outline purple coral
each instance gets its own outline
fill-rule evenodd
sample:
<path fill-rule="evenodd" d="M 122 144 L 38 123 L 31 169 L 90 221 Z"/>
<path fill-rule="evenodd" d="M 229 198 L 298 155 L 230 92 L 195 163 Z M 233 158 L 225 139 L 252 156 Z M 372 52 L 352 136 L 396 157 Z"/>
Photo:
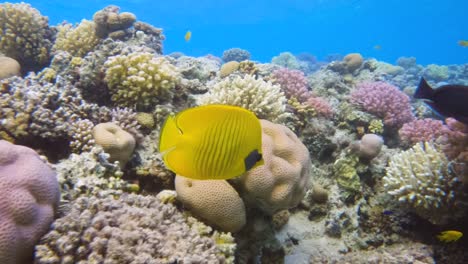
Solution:
<path fill-rule="evenodd" d="M 319 97 L 310 96 L 305 103 L 308 107 L 309 106 L 314 109 L 317 115 L 317 116 L 321 116 L 327 118 L 331 118 L 333 115 L 333 110 L 329 103 L 325 100 L 323 98 Z"/>
<path fill-rule="evenodd" d="M 418 142 L 425 141 L 431 141 L 436 139 L 441 136 L 446 135 L 450 132 L 449 128 L 445 125 L 444 125 L 442 121 L 429 118 L 424 118 L 426 119 L 414 120 L 403 125 L 399 131 L 399 135 L 401 140 L 403 144 L 407 146 L 411 146 Z"/>
<path fill-rule="evenodd" d="M 42 235 L 48 231 L 49 227 L 53 220 L 55 211 L 58 205 L 60 197 L 59 186 L 54 172 L 39 156 L 35 151 L 26 147 L 14 145 L 4 140 L 0 140 L 0 253 L 0 263 L 23 263 L 31 260 L 34 247 Z"/>
<path fill-rule="evenodd" d="M 274 78 L 274 83 L 279 84 L 285 95 L 289 99 L 293 97 L 295 98 L 300 102 L 305 102 L 310 97 L 310 93 L 308 89 L 307 80 L 303 72 L 298 70 L 292 70 L 285 68 L 280 69 L 276 70 L 272 73 L 273 80 Z"/>
<path fill-rule="evenodd" d="M 394 128 L 400 128 L 403 124 L 414 120 L 414 116 L 411 111 L 410 101 L 409 97 L 393 85 L 383 82 L 365 82 L 359 84 L 355 90 L 351 94 L 351 102 L 361 107 L 366 111 L 378 117 L 383 119 L 385 125 Z"/>

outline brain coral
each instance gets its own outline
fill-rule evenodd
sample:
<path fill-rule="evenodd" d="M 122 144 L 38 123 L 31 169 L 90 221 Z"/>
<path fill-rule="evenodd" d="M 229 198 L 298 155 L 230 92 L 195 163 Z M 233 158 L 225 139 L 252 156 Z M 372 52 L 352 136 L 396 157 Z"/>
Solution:
<path fill-rule="evenodd" d="M 233 79 L 226 78 L 212 86 L 207 93 L 199 98 L 199 105 L 216 104 L 222 104 L 239 106 L 247 109 L 255 113 L 257 117 L 269 120 L 273 122 L 278 122 L 283 120 L 288 116 L 285 112 L 286 108 L 286 98 L 278 85 L 274 85 L 270 82 L 266 82 L 261 79 L 257 79 L 250 75 L 246 75 L 243 77 L 237 77 Z"/>
<path fill-rule="evenodd" d="M 200 224 L 192 223 L 173 204 L 160 201 L 158 197 L 129 194 L 125 194 L 116 199 L 112 195 L 105 198 L 89 197 L 78 198 L 72 205 L 70 212 L 64 217 L 55 221 L 50 232 L 44 236 L 40 245 L 36 246 L 36 263 L 42 264 L 77 263 L 111 263 L 116 264 L 135 263 L 233 263 L 232 249 L 229 253 L 220 248 L 228 244 L 234 244 L 231 249 L 236 247 L 230 234 L 222 234 L 218 237 L 202 235 Z"/>
<path fill-rule="evenodd" d="M 104 66 L 105 72 L 105 78 L 112 96 L 111 98 L 117 105 L 146 109 L 159 102 L 172 98 L 172 92 L 179 80 L 179 74 L 174 66 L 169 63 L 164 57 L 155 57 L 152 53 L 139 52 L 135 52 L 128 55 L 119 55 L 111 57 L 106 61 Z"/>
<path fill-rule="evenodd" d="M 0 140 L 0 249 L 0 263 L 7 264 L 22 263 L 28 261 L 32 258 L 33 248 L 43 234 L 47 232 L 52 221 L 60 199 L 59 186 L 54 172 L 39 156 L 35 151 L 26 147 L 14 145 L 3 140 Z"/>
<path fill-rule="evenodd" d="M 428 220 L 434 224 L 443 224 L 450 220 L 463 214 L 463 210 L 459 209 L 466 209 L 466 205 L 462 206 L 463 193 L 460 189 L 460 180 L 449 170 L 449 163 L 445 155 L 428 142 L 422 143 L 417 144 L 410 149 L 392 157 L 389 162 L 386 175 L 383 179 L 385 188 L 390 195 L 395 197 L 399 202 L 413 210 L 420 216 Z"/>
<path fill-rule="evenodd" d="M 48 21 L 47 17 L 42 16 L 38 10 L 33 8 L 29 4 L 23 3 L 14 4 L 8 3 L 4 3 L 0 5 L 0 52 L 7 56 L 15 59 L 21 64 L 23 71 L 40 69 L 48 62 L 51 43 L 48 39 L 50 32 L 48 25 Z"/>
<path fill-rule="evenodd" d="M 273 214 L 279 210 L 286 209 L 296 206 L 302 199 L 308 187 L 310 175 L 311 163 L 308 149 L 305 146 L 290 129 L 282 125 L 272 123 L 266 120 L 261 120 L 262 130 L 262 153 L 265 163 L 249 171 L 240 177 L 241 187 L 241 195 L 245 201 L 261 209 L 268 214 Z"/>
<path fill-rule="evenodd" d="M 246 224 L 246 212 L 244 203 L 234 188 L 226 180 L 194 180 L 177 175 L 175 179 L 175 186 L 177 193 L 177 198 L 194 214 L 206 220 L 210 224 L 220 227 L 222 231 L 234 232 L 238 231 Z"/>

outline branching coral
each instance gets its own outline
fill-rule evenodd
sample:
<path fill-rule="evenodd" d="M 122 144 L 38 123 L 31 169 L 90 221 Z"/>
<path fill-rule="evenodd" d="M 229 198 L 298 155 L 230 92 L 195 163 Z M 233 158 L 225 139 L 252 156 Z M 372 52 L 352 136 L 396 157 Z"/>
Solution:
<path fill-rule="evenodd" d="M 96 263 L 113 263 L 117 264 L 132 263 L 232 263 L 234 259 L 232 255 L 235 244 L 230 234 L 216 233 L 212 236 L 202 234 L 207 227 L 202 225 L 192 223 L 171 203 L 165 203 L 152 196 L 130 195 L 125 194 L 117 199 L 111 196 L 105 198 L 83 197 L 73 203 L 70 213 L 53 224 L 53 230 L 44 236 L 40 245 L 36 246 L 36 263 L 40 264 L 77 263 L 91 262 Z"/>
<path fill-rule="evenodd" d="M 278 85 L 274 85 L 270 82 L 266 82 L 261 79 L 257 79 L 249 74 L 243 77 L 237 77 L 233 79 L 228 78 L 216 83 L 210 88 L 209 92 L 201 97 L 198 103 L 202 105 L 211 104 L 223 104 L 239 106 L 247 109 L 255 113 L 257 117 L 275 122 L 280 122 L 288 116 L 285 112 L 286 106 L 286 99 Z"/>
<path fill-rule="evenodd" d="M 119 55 L 109 58 L 105 64 L 105 79 L 112 95 L 112 101 L 119 105 L 146 109 L 152 107 L 155 103 L 172 98 L 172 92 L 179 80 L 179 74 L 174 66 L 173 66 L 163 57 L 156 57 L 150 53 L 144 53 L 136 52 L 128 55 Z"/>
<path fill-rule="evenodd" d="M 62 25 L 58 27 L 58 31 L 55 42 L 53 47 L 53 51 L 57 51 L 61 50 L 66 51 L 72 55 L 78 57 L 82 57 L 90 51 L 98 44 L 100 40 L 95 33 L 96 29 L 95 23 L 91 21 L 83 20 L 78 26 L 74 28 L 71 24 Z"/>
<path fill-rule="evenodd" d="M 49 59 L 49 51 L 52 43 L 48 40 L 50 32 L 48 25 L 48 21 L 47 17 L 42 16 L 38 10 L 33 8 L 29 4 L 23 3 L 14 4 L 8 3 L 0 4 L 0 51 L 5 55 L 15 59 L 22 65 L 23 71 L 39 69 L 47 63 Z"/>
<path fill-rule="evenodd" d="M 457 177 L 449 170 L 449 163 L 444 154 L 435 148 L 432 144 L 427 142 L 417 144 L 410 149 L 392 157 L 387 168 L 387 173 L 384 177 L 384 186 L 388 193 L 393 196 L 401 203 L 409 207 L 422 217 L 427 219 L 435 224 L 443 224 L 449 219 L 460 216 L 466 207 L 461 205 L 463 192 L 460 189 L 460 183 Z"/>

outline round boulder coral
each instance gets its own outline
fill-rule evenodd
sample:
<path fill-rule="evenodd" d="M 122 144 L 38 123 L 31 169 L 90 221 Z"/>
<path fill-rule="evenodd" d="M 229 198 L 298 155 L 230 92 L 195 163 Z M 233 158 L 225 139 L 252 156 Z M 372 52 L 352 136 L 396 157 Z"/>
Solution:
<path fill-rule="evenodd" d="M 275 124 L 265 120 L 261 120 L 262 130 L 262 153 L 264 161 L 264 165 L 259 166 L 249 171 L 240 177 L 241 187 L 242 191 L 241 195 L 245 201 L 261 209 L 265 212 L 271 215 L 280 210 L 287 209 L 296 206 L 303 198 L 308 187 L 311 165 L 309 153 L 307 148 L 289 128 L 279 124 Z"/>
<path fill-rule="evenodd" d="M 118 160 L 121 168 L 125 167 L 125 165 L 131 157 L 133 153 L 135 146 L 135 138 L 129 133 L 125 131 L 120 127 L 113 123 L 103 123 L 96 125 L 93 129 L 93 135 L 95 142 L 103 148 L 110 156 L 109 161 L 113 162 Z"/>
<path fill-rule="evenodd" d="M 8 78 L 14 76 L 20 76 L 21 74 L 21 68 L 19 63 L 14 59 L 7 57 L 0 56 L 0 80 Z"/>
<path fill-rule="evenodd" d="M 52 221 L 59 202 L 60 197 L 59 186 L 54 172 L 39 156 L 35 151 L 26 147 L 14 145 L 4 140 L 0 140 L 0 257 L 0 263 L 4 264 L 23 263 L 32 259 L 33 251 L 34 247 L 41 237 L 47 232 Z"/>
<path fill-rule="evenodd" d="M 207 221 L 210 224 L 217 226 L 223 231 L 234 232 L 238 231 L 246 224 L 246 212 L 244 203 L 235 189 L 225 180 L 194 180 L 177 175 L 175 179 L 175 186 L 178 198 L 191 212 Z"/>

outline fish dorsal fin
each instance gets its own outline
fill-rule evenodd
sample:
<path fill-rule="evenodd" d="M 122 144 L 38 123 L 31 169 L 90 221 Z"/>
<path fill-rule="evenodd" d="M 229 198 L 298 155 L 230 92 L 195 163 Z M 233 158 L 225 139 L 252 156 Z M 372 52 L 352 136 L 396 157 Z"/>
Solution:
<path fill-rule="evenodd" d="M 434 94 L 434 90 L 426 81 L 423 77 L 422 77 L 414 95 L 414 98 L 419 99 L 423 99 L 432 100 Z"/>

